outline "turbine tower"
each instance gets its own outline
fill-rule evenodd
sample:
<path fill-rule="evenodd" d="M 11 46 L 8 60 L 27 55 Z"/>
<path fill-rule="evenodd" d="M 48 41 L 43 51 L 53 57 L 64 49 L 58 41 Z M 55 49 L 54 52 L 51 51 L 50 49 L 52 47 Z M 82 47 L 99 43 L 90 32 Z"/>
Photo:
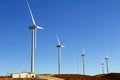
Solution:
<path fill-rule="evenodd" d="M 109 57 L 108 59 L 108 56 L 105 57 L 106 64 L 107 74 L 109 73 L 108 61 Z"/>
<path fill-rule="evenodd" d="M 60 74 L 61 70 L 61 48 L 65 47 L 60 43 L 60 41 L 58 35 L 56 34 L 57 41 L 58 43 L 56 47 L 58 48 L 58 74 Z"/>
<path fill-rule="evenodd" d="M 102 71 L 103 75 L 104 73 L 104 63 L 101 63 Z"/>
<path fill-rule="evenodd" d="M 40 27 L 37 25 L 36 24 L 34 17 L 32 13 L 32 11 L 29 4 L 27 0 L 26 1 L 30 14 L 33 24 L 32 26 L 28 26 L 30 27 L 28 28 L 32 30 L 32 41 L 31 54 L 31 73 L 34 73 L 34 61 L 35 47 L 35 38 L 37 37 L 36 34 L 37 29 L 45 29 L 41 27 Z"/>
<path fill-rule="evenodd" d="M 85 76 L 85 60 L 84 62 L 85 52 L 83 48 L 83 53 L 81 54 L 83 63 L 83 73 Z"/>

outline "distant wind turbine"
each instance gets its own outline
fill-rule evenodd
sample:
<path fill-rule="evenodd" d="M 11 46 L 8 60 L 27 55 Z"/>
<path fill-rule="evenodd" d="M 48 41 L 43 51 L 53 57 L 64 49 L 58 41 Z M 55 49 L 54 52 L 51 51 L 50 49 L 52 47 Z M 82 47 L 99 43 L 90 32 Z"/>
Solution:
<path fill-rule="evenodd" d="M 84 59 L 85 55 L 85 50 L 83 48 L 83 51 L 81 55 L 82 56 L 83 66 L 83 73 L 85 76 L 85 63 Z"/>
<path fill-rule="evenodd" d="M 107 75 L 109 72 L 108 60 L 109 59 L 108 55 L 105 57 L 106 63 Z"/>
<path fill-rule="evenodd" d="M 32 30 L 32 41 L 31 54 L 31 72 L 34 73 L 34 61 L 35 47 L 35 38 L 37 37 L 36 34 L 37 29 L 45 29 L 37 25 L 36 24 L 34 17 L 32 13 L 32 11 L 29 4 L 27 0 L 26 1 L 30 14 L 33 24 L 33 26 L 31 26 L 28 28 Z"/>
<path fill-rule="evenodd" d="M 61 44 L 58 36 L 56 32 L 57 43 L 58 42 L 57 46 L 56 46 L 58 49 L 58 74 L 60 74 L 61 70 L 61 48 L 66 47 Z"/>
<path fill-rule="evenodd" d="M 101 66 L 102 70 L 102 74 L 104 74 L 104 63 L 102 61 Z"/>

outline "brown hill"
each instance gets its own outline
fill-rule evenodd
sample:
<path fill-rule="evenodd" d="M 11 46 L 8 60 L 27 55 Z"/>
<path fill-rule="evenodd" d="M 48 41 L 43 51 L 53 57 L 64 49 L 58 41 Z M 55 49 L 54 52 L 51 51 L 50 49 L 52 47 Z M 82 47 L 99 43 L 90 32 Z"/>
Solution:
<path fill-rule="evenodd" d="M 73 74 L 61 74 L 59 75 L 57 74 L 52 76 L 62 78 L 66 80 L 109 80 L 107 78 L 103 77 L 90 76 L 85 75 Z"/>
<path fill-rule="evenodd" d="M 96 77 L 101 77 L 102 78 L 103 77 L 108 79 L 109 80 L 120 80 L 120 73 L 112 73 L 108 74 L 96 75 Z"/>

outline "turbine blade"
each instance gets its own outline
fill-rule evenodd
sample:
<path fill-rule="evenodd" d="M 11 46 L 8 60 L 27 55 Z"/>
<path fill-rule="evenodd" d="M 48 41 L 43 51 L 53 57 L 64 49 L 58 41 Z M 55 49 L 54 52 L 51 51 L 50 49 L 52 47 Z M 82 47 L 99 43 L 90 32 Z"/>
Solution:
<path fill-rule="evenodd" d="M 102 57 L 101 59 L 102 63 L 104 63 L 104 59 Z"/>
<path fill-rule="evenodd" d="M 108 55 L 107 53 L 106 58 L 109 58 L 109 54 Z"/>
<path fill-rule="evenodd" d="M 61 45 L 62 48 L 65 48 L 67 46 Z"/>
<path fill-rule="evenodd" d="M 56 36 L 58 44 L 61 45 L 59 38 L 56 32 Z"/>
<path fill-rule="evenodd" d="M 85 55 L 85 51 L 83 47 L 82 50 L 83 52 L 81 53 Z"/>
<path fill-rule="evenodd" d="M 45 29 L 43 27 L 37 26 L 36 25 L 37 29 Z"/>
<path fill-rule="evenodd" d="M 33 16 L 32 11 L 28 2 L 28 0 L 26 0 L 28 7 L 31 17 L 33 23 L 36 27 L 36 24 Z"/>

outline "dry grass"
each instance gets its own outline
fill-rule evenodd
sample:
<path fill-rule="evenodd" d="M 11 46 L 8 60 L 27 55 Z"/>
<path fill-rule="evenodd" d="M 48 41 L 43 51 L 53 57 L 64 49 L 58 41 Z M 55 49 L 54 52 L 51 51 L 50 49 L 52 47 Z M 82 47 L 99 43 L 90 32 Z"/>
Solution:
<path fill-rule="evenodd" d="M 85 75 L 73 74 L 63 74 L 59 75 L 52 75 L 55 77 L 64 78 L 62 79 L 69 80 L 109 80 L 103 77 L 102 78 L 93 76 L 85 76 L 87 75 L 83 76 Z"/>
<path fill-rule="evenodd" d="M 110 74 L 98 75 L 96 76 L 101 77 L 103 77 L 108 79 L 109 80 L 120 80 L 120 73 L 110 73 Z"/>
<path fill-rule="evenodd" d="M 59 77 L 54 77 L 53 74 L 45 74 L 47 75 L 43 74 L 45 75 L 37 75 L 37 79 L 38 78 L 49 80 L 64 80 L 66 79 L 57 78 Z"/>

